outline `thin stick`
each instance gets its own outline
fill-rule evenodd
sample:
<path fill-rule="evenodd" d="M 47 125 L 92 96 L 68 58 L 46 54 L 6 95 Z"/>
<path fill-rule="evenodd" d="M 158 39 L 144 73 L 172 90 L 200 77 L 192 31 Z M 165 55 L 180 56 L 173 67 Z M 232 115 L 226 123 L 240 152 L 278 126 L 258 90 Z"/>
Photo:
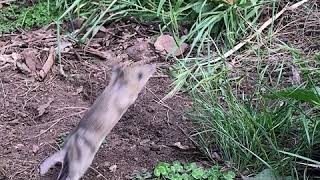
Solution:
<path fill-rule="evenodd" d="M 233 54 L 233 53 L 237 51 L 242 47 L 248 42 L 252 39 L 259 34 L 261 34 L 264 29 L 269 26 L 272 22 L 280 17 L 285 11 L 289 10 L 293 10 L 297 8 L 303 4 L 309 1 L 307 0 L 303 0 L 299 2 L 294 4 L 291 6 L 287 7 L 287 6 L 285 7 L 279 12 L 274 16 L 276 17 L 272 17 L 265 22 L 254 34 L 250 36 L 242 42 L 241 42 L 235 46 L 231 49 L 221 56 L 211 61 L 201 64 L 200 65 L 200 66 L 212 63 L 217 62 L 224 58 L 226 58 Z"/>
<path fill-rule="evenodd" d="M 97 176 L 101 176 L 103 179 L 107 180 L 107 178 L 101 173 L 97 170 L 91 166 L 90 165 L 90 169 L 91 169 L 99 175 Z"/>
<path fill-rule="evenodd" d="M 51 122 L 54 122 L 51 126 L 42 132 L 35 136 L 30 138 L 25 139 L 23 140 L 27 140 L 31 139 L 36 138 L 47 132 L 54 126 L 62 120 L 67 118 L 71 118 L 70 117 L 78 115 L 86 111 L 87 110 L 85 110 L 75 113 L 72 114 L 61 118 L 59 118 Z"/>
<path fill-rule="evenodd" d="M 82 109 L 86 110 L 89 108 L 85 107 L 66 107 L 62 108 L 58 108 L 52 111 L 55 112 L 71 109 Z"/>
<path fill-rule="evenodd" d="M 174 111 L 171 107 L 164 103 L 152 90 L 147 87 L 145 88 L 150 92 L 152 92 L 150 93 L 158 99 L 158 101 L 154 101 L 161 105 L 173 111 Z"/>

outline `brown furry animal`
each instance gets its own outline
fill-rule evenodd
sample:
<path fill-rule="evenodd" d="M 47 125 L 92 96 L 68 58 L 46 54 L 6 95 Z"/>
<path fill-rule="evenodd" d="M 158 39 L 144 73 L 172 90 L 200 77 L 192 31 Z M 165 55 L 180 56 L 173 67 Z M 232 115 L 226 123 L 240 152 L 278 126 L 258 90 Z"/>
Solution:
<path fill-rule="evenodd" d="M 97 151 L 105 138 L 127 110 L 129 106 L 133 104 L 137 98 L 140 92 L 146 84 L 149 79 L 155 71 L 156 67 L 155 65 L 137 65 L 124 68 L 117 67 L 113 69 L 112 76 L 109 84 L 86 113 L 76 128 L 68 137 L 62 149 L 47 158 L 40 166 L 39 170 L 41 175 L 43 175 L 54 165 L 58 162 L 62 162 L 62 168 L 59 175 L 58 180 L 77 180 L 81 178 L 87 170 L 91 164 Z"/>

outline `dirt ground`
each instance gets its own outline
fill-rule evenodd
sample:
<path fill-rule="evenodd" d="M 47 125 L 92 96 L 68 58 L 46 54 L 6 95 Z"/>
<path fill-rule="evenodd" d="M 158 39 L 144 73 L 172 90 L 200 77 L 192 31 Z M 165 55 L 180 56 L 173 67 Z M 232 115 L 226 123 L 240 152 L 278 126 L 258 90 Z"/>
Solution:
<path fill-rule="evenodd" d="M 151 79 L 133 106 L 131 106 L 114 129 L 98 152 L 91 167 L 87 172 L 84 179 L 125 179 L 136 170 L 146 169 L 150 170 L 160 161 L 170 162 L 174 160 L 187 161 L 197 157 L 191 142 L 183 131 L 188 131 L 189 123 L 182 114 L 191 107 L 188 99 L 182 95 L 178 95 L 164 102 L 160 101 L 170 89 L 171 81 L 165 73 L 169 63 L 157 54 L 148 44 L 151 36 L 141 36 L 148 32 L 141 32 L 137 33 L 137 29 L 146 30 L 137 25 L 128 26 L 119 24 L 96 36 L 90 44 L 91 52 L 82 50 L 84 48 L 76 47 L 69 48 L 68 52 L 62 53 L 62 68 L 67 77 L 62 76 L 59 64 L 57 61 L 43 81 L 37 80 L 36 76 L 11 63 L 2 63 L 0 67 L 0 133 L 0 179 L 54 179 L 58 172 L 59 168 L 51 169 L 49 174 L 44 177 L 39 177 L 38 172 L 39 163 L 57 150 L 62 143 L 63 137 L 75 127 L 86 110 L 108 83 L 110 72 L 110 65 L 119 62 L 151 61 L 159 64 L 158 72 Z M 22 55 L 26 64 L 30 61 L 34 63 L 37 70 L 39 64 L 44 64 L 47 58 L 49 48 L 56 45 L 56 38 L 52 30 L 36 30 L 3 36 L 0 41 L 0 50 L 2 54 L 9 54 L 16 53 Z M 190 147 L 191 150 L 181 152 L 178 147 L 174 149 L 175 143 Z M 27 56 L 34 57 L 31 61 Z"/>
<path fill-rule="evenodd" d="M 50 46 L 57 47 L 57 38 L 55 34 L 55 28 L 30 31 L 0 36 L 0 55 L 11 55 L 15 53 L 22 56 L 22 60 L 14 61 L 0 61 L 0 180 L 9 179 L 54 179 L 58 172 L 59 168 L 52 169 L 48 175 L 40 178 L 37 171 L 39 163 L 57 150 L 62 143 L 63 137 L 75 127 L 86 110 L 108 83 L 110 74 L 110 65 L 118 63 L 141 62 L 151 62 L 158 63 L 159 67 L 157 73 L 152 77 L 134 105 L 130 107 L 99 150 L 90 169 L 88 170 L 84 179 L 125 179 L 136 170 L 146 169 L 151 170 L 159 161 L 199 161 L 199 156 L 186 134 L 192 130 L 190 123 L 183 115 L 191 106 L 191 102 L 182 94 L 173 97 L 164 102 L 160 101 L 170 89 L 171 80 L 166 74 L 168 65 L 172 63 L 158 54 L 150 44 L 154 43 L 155 26 L 120 22 L 120 23 L 108 25 L 95 36 L 86 47 L 79 47 L 72 43 L 72 39 L 65 38 L 62 43 L 63 49 L 61 63 L 57 61 L 44 79 L 40 82 L 35 74 L 30 73 L 30 67 L 38 71 L 48 58 Z M 302 8 L 294 14 L 290 12 L 282 18 L 275 28 L 274 38 L 286 43 L 308 54 L 319 52 L 319 10 L 312 13 Z M 278 58 L 275 54 L 269 57 L 268 62 L 273 61 L 277 63 L 284 59 L 292 60 L 292 55 L 285 59 L 281 53 Z M 245 62 L 242 58 L 238 60 L 244 68 Z M 188 147 L 186 151 L 182 151 L 181 147 Z M 22 66 L 27 64 L 29 69 Z M 290 23 L 296 19 L 295 23 Z"/>

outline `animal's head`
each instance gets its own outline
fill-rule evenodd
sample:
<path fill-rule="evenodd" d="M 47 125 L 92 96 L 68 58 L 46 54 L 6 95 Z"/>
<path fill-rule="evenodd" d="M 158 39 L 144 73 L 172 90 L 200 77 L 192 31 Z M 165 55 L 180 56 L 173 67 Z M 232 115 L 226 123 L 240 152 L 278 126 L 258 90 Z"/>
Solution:
<path fill-rule="evenodd" d="M 112 71 L 112 75 L 110 83 L 110 85 L 115 93 L 119 93 L 119 98 L 123 98 L 124 102 L 128 101 L 131 103 L 135 100 L 140 92 L 146 84 L 150 77 L 152 76 L 156 69 L 156 65 L 154 64 L 147 64 L 143 65 L 136 65 L 128 66 L 124 68 L 122 68 L 119 66 L 115 66 Z"/>

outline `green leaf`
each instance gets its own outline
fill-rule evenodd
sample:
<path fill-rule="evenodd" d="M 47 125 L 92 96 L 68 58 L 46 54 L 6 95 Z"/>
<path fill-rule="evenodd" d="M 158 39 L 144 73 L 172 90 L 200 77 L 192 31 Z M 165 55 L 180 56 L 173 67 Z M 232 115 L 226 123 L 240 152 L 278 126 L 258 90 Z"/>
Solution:
<path fill-rule="evenodd" d="M 282 177 L 276 176 L 272 170 L 270 169 L 266 169 L 264 170 L 254 177 L 246 178 L 244 179 L 247 180 L 271 180 L 278 179 L 293 180 L 294 178 L 290 176 Z"/>
<path fill-rule="evenodd" d="M 161 175 L 166 176 L 170 173 L 170 169 L 169 166 L 171 166 L 167 163 L 161 162 L 155 167 L 154 171 L 154 175 L 157 177 L 160 177 Z"/>
<path fill-rule="evenodd" d="M 320 106 L 320 88 L 318 87 L 316 87 L 312 89 L 294 89 L 290 88 L 283 90 L 278 91 L 274 93 L 272 95 L 268 95 L 264 96 L 273 99 L 283 99 L 290 98 L 301 101 L 304 101 L 315 104 L 315 105 Z"/>
<path fill-rule="evenodd" d="M 236 174 L 232 171 L 228 171 L 223 173 L 223 178 L 226 180 L 233 180 L 235 178 Z"/>
<path fill-rule="evenodd" d="M 218 180 L 219 179 L 219 175 L 217 174 L 211 174 L 208 178 L 208 180 Z"/>
<path fill-rule="evenodd" d="M 169 176 L 168 179 L 173 180 L 182 180 L 182 179 L 181 175 L 177 174 L 176 174 Z"/>
<path fill-rule="evenodd" d="M 212 3 L 209 3 L 205 2 L 202 0 L 203 1 L 199 1 L 192 6 L 192 9 L 197 13 L 205 13 L 213 9 L 214 9 L 214 7 Z"/>
<path fill-rule="evenodd" d="M 184 168 L 183 167 L 179 161 L 174 161 L 172 166 L 171 167 L 171 171 L 175 173 L 176 172 L 183 172 Z"/>
<path fill-rule="evenodd" d="M 193 178 L 191 176 L 185 173 L 181 175 L 182 180 L 191 180 Z"/>
<path fill-rule="evenodd" d="M 221 175 L 222 175 L 220 171 L 221 167 L 217 165 L 216 165 L 212 167 L 207 171 L 207 176 L 208 180 L 218 180 Z"/>
<path fill-rule="evenodd" d="M 186 164 L 185 167 L 186 172 L 192 171 L 197 168 L 197 167 L 196 163 L 189 163 L 191 164 Z"/>
<path fill-rule="evenodd" d="M 192 177 L 194 177 L 196 179 L 201 179 L 204 175 L 205 173 L 203 169 L 201 168 L 195 168 L 197 169 L 193 169 L 192 173 Z"/>

